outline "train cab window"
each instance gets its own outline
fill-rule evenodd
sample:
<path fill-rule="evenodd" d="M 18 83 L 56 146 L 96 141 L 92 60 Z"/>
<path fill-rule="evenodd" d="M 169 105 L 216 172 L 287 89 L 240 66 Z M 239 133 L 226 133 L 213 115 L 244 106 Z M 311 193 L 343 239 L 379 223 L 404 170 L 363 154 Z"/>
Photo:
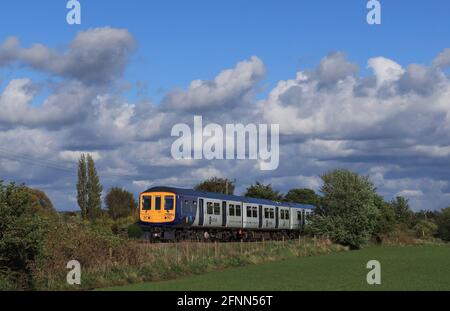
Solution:
<path fill-rule="evenodd" d="M 161 210 L 161 196 L 155 196 L 155 210 Z"/>
<path fill-rule="evenodd" d="M 255 219 L 256 218 L 258 217 L 258 213 L 257 208 L 258 207 L 254 206 L 252 208 L 252 215 Z"/>
<path fill-rule="evenodd" d="M 240 217 L 241 215 L 241 207 L 240 205 L 236 205 L 235 208 L 235 215 Z"/>
<path fill-rule="evenodd" d="M 164 208 L 166 211 L 170 211 L 174 209 L 174 205 L 175 201 L 173 196 L 165 196 L 165 204 Z"/>
<path fill-rule="evenodd" d="M 252 207 L 251 206 L 247 206 L 247 216 L 248 218 L 252 217 Z"/>
<path fill-rule="evenodd" d="M 151 198 L 153 197 L 149 196 L 144 196 L 143 199 L 143 210 L 151 210 Z"/>
<path fill-rule="evenodd" d="M 214 215 L 220 215 L 220 204 L 218 203 L 214 203 Z"/>
<path fill-rule="evenodd" d="M 207 214 L 212 215 L 213 213 L 213 206 L 212 202 L 207 202 Z"/>
<path fill-rule="evenodd" d="M 230 204 L 229 207 L 229 216 L 235 216 L 235 206 L 232 204 Z"/>

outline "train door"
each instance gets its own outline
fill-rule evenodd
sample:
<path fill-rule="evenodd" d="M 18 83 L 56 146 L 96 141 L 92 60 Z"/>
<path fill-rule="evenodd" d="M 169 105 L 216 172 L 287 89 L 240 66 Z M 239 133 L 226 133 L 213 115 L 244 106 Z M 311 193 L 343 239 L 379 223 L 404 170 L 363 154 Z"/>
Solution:
<path fill-rule="evenodd" d="M 199 226 L 203 226 L 204 220 L 204 199 L 199 199 Z"/>
<path fill-rule="evenodd" d="M 275 228 L 278 228 L 279 226 L 279 207 L 275 207 Z"/>
<path fill-rule="evenodd" d="M 262 228 L 263 222 L 263 209 L 262 205 L 259 205 L 259 228 Z"/>
<path fill-rule="evenodd" d="M 226 201 L 222 201 L 222 226 L 225 227 L 226 225 L 227 208 L 227 206 Z"/>

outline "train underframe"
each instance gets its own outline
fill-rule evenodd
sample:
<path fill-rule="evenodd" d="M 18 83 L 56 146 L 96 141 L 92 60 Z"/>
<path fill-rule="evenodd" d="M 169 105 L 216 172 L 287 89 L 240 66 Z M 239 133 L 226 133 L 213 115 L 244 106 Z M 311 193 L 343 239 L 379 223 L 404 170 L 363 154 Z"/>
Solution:
<path fill-rule="evenodd" d="M 144 232 L 143 239 L 153 242 L 160 242 L 167 241 L 171 242 L 176 241 L 200 241 L 209 242 L 207 241 L 228 242 L 239 241 L 250 242 L 268 240 L 280 240 L 297 239 L 302 234 L 302 230 L 272 229 L 253 229 L 231 228 L 190 227 L 177 228 L 157 227 L 144 227 Z"/>

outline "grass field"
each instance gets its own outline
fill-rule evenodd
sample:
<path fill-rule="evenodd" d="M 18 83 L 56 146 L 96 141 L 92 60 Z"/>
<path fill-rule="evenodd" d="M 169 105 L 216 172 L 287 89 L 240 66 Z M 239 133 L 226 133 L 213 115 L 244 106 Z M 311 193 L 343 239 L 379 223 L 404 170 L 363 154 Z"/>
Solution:
<path fill-rule="evenodd" d="M 209 273 L 202 275 L 192 276 L 169 281 L 146 283 L 108 289 L 109 290 L 171 290 L 180 291 L 237 290 L 241 291 L 254 290 L 395 290 L 450 290 L 450 246 L 430 246 L 380 247 L 372 247 L 357 251 L 334 253 L 310 257 L 290 259 L 283 261 L 229 269 Z M 366 281 L 366 275 L 369 271 L 366 267 L 367 261 L 377 259 L 381 264 L 382 285 L 369 286 Z"/>

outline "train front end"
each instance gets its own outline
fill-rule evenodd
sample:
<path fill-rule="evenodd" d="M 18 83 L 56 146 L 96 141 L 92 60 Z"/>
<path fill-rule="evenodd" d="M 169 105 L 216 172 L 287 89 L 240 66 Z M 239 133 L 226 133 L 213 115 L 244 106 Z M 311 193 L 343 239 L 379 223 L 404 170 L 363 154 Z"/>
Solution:
<path fill-rule="evenodd" d="M 159 227 L 168 225 L 169 226 L 175 224 L 176 220 L 176 215 L 177 197 L 175 193 L 163 191 L 147 191 L 140 194 L 139 211 L 139 222 L 143 228 Z"/>

